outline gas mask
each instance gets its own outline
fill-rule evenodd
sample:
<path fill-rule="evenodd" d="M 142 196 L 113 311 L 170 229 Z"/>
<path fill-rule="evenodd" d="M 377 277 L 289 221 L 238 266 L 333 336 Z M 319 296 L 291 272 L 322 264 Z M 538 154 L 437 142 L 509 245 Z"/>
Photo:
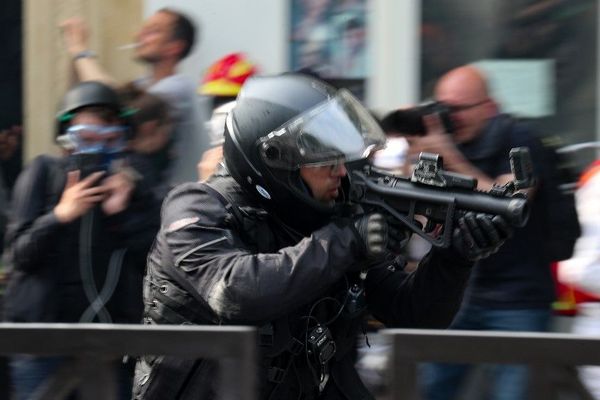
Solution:
<path fill-rule="evenodd" d="M 102 171 L 111 172 L 114 163 L 122 157 L 126 145 L 125 138 L 127 132 L 129 128 L 125 126 L 86 125 L 82 124 L 72 126 L 67 129 L 61 140 L 71 152 L 71 158 L 74 167 L 80 170 L 82 178 L 94 172 Z"/>

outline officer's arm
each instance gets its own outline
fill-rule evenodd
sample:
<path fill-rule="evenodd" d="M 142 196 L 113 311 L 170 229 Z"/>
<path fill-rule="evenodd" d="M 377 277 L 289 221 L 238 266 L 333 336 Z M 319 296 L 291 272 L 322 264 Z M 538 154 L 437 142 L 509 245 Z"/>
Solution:
<path fill-rule="evenodd" d="M 370 269 L 366 279 L 366 295 L 370 311 L 376 318 L 390 327 L 435 328 L 446 328 L 452 320 L 460 305 L 465 286 L 469 276 L 472 264 L 452 251 L 446 250 L 433 250 L 421 262 L 418 268 L 411 273 L 406 273 L 402 269 L 387 265 Z"/>
<path fill-rule="evenodd" d="M 219 201 L 203 192 L 198 185 L 186 192 L 179 192 L 168 198 L 163 206 L 163 223 L 161 232 L 171 252 L 174 267 L 186 275 L 192 285 L 223 321 L 249 323 L 274 319 L 309 303 L 326 292 L 332 283 L 338 281 L 353 264 L 361 257 L 356 234 L 350 227 L 331 224 L 317 231 L 311 236 L 300 241 L 297 245 L 284 248 L 272 253 L 256 253 L 245 247 L 236 228 L 226 223 L 225 210 Z"/>

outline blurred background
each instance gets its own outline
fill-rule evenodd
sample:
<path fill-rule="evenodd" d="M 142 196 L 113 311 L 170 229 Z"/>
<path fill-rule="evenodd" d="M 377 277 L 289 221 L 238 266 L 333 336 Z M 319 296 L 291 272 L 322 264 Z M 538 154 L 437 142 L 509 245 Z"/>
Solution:
<path fill-rule="evenodd" d="M 274 73 L 299 69 L 310 70 L 355 93 L 370 109 L 380 113 L 418 104 L 431 98 L 434 83 L 444 73 L 462 64 L 475 63 L 485 71 L 491 84 L 492 96 L 498 100 L 503 110 L 530 121 L 542 134 L 562 147 L 598 141 L 600 137 L 598 106 L 598 0 L 252 0 L 1 0 L 0 8 L 0 137 L 0 210 L 4 208 L 15 180 L 24 163 L 40 154 L 58 152 L 54 143 L 54 118 L 58 100 L 74 80 L 69 57 L 62 45 L 58 26 L 61 21 L 76 14 L 82 16 L 90 23 L 92 48 L 115 78 L 122 81 L 130 80 L 140 75 L 143 68 L 132 60 L 132 51 L 122 47 L 134 41 L 134 35 L 144 19 L 162 7 L 178 9 L 192 17 L 199 27 L 199 39 L 190 56 L 182 62 L 181 71 L 199 85 L 208 67 L 226 54 L 242 52 L 256 65 L 259 73 Z M 569 164 L 577 174 L 597 156 L 597 148 L 591 147 L 570 155 Z M 211 99 L 198 94 L 198 104 L 206 110 L 198 114 L 206 121 L 210 117 Z M 210 146 L 209 138 L 204 138 L 198 157 Z"/>
<path fill-rule="evenodd" d="M 189 14 L 200 26 L 200 41 L 181 68 L 185 74 L 198 81 L 212 62 L 230 52 L 244 52 L 266 74 L 302 68 L 309 68 L 351 89 L 371 108 L 384 111 L 421 102 L 430 96 L 433 82 L 447 70 L 465 63 L 478 62 L 489 74 L 494 95 L 500 99 L 504 110 L 532 120 L 545 133 L 559 136 L 565 144 L 592 141 L 598 138 L 597 111 L 597 43 L 598 7 L 594 0 L 457 0 L 438 2 L 431 0 L 260 0 L 250 2 L 238 0 L 145 0 L 110 1 L 88 0 L 49 0 L 44 2 L 5 0 L 0 4 L 2 23 L 1 34 L 3 46 L 0 80 L 1 125 L 25 125 L 24 160 L 53 149 L 50 127 L 56 101 L 70 82 L 68 58 L 60 44 L 58 23 L 69 16 L 79 14 L 90 20 L 94 49 L 116 78 L 125 80 L 139 75 L 141 67 L 132 61 L 130 50 L 117 50 L 121 45 L 129 43 L 144 17 L 165 6 L 177 8 Z"/>

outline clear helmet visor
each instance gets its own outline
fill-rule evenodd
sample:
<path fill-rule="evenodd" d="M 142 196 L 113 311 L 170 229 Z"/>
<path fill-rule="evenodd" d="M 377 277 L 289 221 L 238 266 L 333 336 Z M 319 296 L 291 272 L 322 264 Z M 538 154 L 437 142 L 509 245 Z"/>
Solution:
<path fill-rule="evenodd" d="M 385 140 L 385 135 L 369 112 L 347 90 L 341 89 L 336 96 L 310 109 L 286 123 L 260 140 L 260 154 L 266 165 L 273 168 L 289 170 L 296 170 L 303 166 L 321 166 L 354 161 L 368 157 L 374 151 L 383 147 Z"/>

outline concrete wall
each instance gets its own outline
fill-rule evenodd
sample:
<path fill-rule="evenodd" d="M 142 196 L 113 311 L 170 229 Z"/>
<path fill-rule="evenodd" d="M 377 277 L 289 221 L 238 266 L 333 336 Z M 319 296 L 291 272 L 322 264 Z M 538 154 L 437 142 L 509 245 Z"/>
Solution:
<path fill-rule="evenodd" d="M 263 73 L 275 73 L 287 69 L 288 6 L 288 1 L 279 0 L 146 0 L 144 11 L 146 16 L 163 7 L 169 7 L 182 11 L 199 24 L 199 41 L 192 53 L 182 64 L 181 71 L 192 78 L 195 82 L 199 82 L 207 68 L 211 63 L 228 53 L 240 51 L 246 53 L 249 59 L 255 62 Z"/>
<path fill-rule="evenodd" d="M 61 21 L 72 16 L 82 16 L 89 22 L 91 34 L 90 46 L 98 55 L 104 65 L 118 80 L 126 80 L 139 74 L 141 70 L 131 59 L 127 53 L 117 50 L 118 46 L 132 41 L 133 34 L 141 24 L 143 0 L 25 0 L 23 4 L 24 54 L 23 64 L 25 69 L 24 80 L 25 159 L 29 160 L 37 155 L 44 153 L 53 153 L 57 151 L 54 140 L 55 115 L 59 100 L 73 81 L 73 76 L 69 57 L 63 47 L 58 26 Z"/>
<path fill-rule="evenodd" d="M 370 0 L 371 13 L 368 27 L 371 50 L 372 73 L 367 83 L 367 96 L 366 103 L 371 108 L 383 112 L 400 107 L 404 107 L 418 103 L 420 99 L 419 81 L 420 77 L 420 42 L 421 0 Z"/>
<path fill-rule="evenodd" d="M 182 63 L 181 71 L 198 84 L 209 65 L 227 53 L 241 51 L 257 64 L 262 73 L 277 73 L 288 69 L 290 2 L 286 0 L 96 0 L 24 0 L 24 100 L 25 127 L 27 135 L 25 146 L 25 158 L 30 159 L 38 154 L 56 151 L 53 140 L 54 116 L 58 101 L 72 81 L 69 59 L 63 48 L 57 26 L 65 18 L 75 15 L 82 15 L 89 21 L 92 33 L 91 49 L 98 53 L 103 65 L 117 78 L 124 81 L 141 74 L 141 67 L 133 63 L 130 52 L 117 50 L 118 46 L 129 43 L 145 17 L 165 6 L 183 11 L 199 23 L 200 40 L 190 56 Z M 372 69 L 367 85 L 367 105 L 383 110 L 416 102 L 419 96 L 418 89 L 419 42 L 418 28 L 420 0 L 370 0 L 371 15 L 369 24 L 368 39 L 372 45 L 370 54 Z"/>
<path fill-rule="evenodd" d="M 264 73 L 277 73 L 288 69 L 288 49 L 290 14 L 290 0 L 145 0 L 145 16 L 162 7 L 173 7 L 186 13 L 201 25 L 201 40 L 191 55 L 183 64 L 181 71 L 199 82 L 208 66 L 223 55 L 236 51 L 243 51 L 256 63 Z M 419 97 L 418 88 L 420 0 L 369 0 L 370 14 L 368 38 L 371 44 L 370 61 L 373 70 L 367 82 L 367 104 L 372 107 L 383 109 L 417 102 Z"/>

